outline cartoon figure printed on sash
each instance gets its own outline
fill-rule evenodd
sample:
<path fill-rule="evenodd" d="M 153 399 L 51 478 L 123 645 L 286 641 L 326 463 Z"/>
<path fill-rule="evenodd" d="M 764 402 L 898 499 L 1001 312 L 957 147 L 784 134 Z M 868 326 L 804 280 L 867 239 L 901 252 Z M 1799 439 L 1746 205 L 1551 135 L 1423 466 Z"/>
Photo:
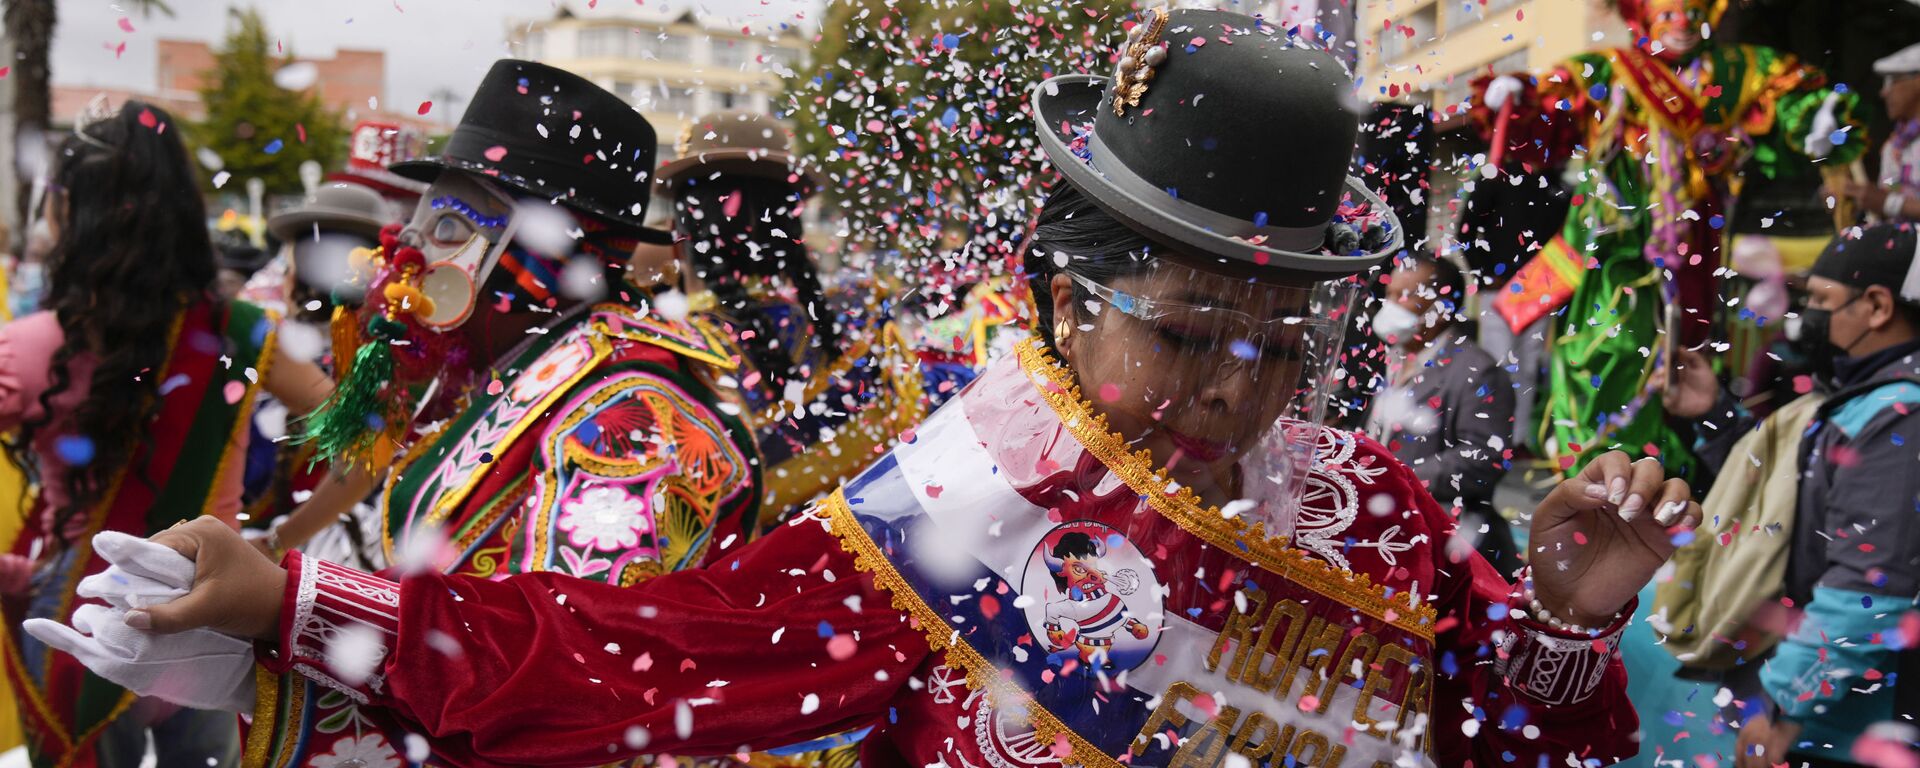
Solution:
<path fill-rule="evenodd" d="M 1041 592 L 1049 598 L 1045 604 L 1043 625 L 1049 648 L 1062 660 L 1075 657 L 1089 669 L 1110 673 L 1135 668 L 1152 648 L 1151 630 L 1128 605 L 1137 594 L 1149 600 L 1158 590 L 1151 582 L 1150 566 L 1112 568 L 1104 563 L 1111 550 L 1121 550 L 1139 560 L 1131 543 L 1117 531 L 1098 522 L 1080 521 L 1057 527 L 1034 550 L 1035 564 L 1043 564 L 1052 581 L 1052 589 Z M 1141 567 L 1149 568 L 1148 584 L 1142 585 Z M 1121 560 L 1121 552 L 1114 552 L 1113 563 Z"/>
<path fill-rule="evenodd" d="M 1682 344 L 1697 345 L 1714 335 L 1723 303 L 1716 273 L 1728 260 L 1721 253 L 1745 175 L 1812 174 L 1812 164 L 1841 168 L 1868 147 L 1863 124 L 1853 116 L 1858 97 L 1786 53 L 1759 46 L 1721 44 L 1711 38 L 1725 0 L 1619 0 L 1618 10 L 1636 34 L 1634 45 L 1582 53 L 1535 77 L 1506 75 L 1478 80 L 1483 108 L 1472 113 L 1483 134 L 1503 145 L 1493 150 L 1535 153 L 1540 130 L 1502 128 L 1571 120 L 1571 129 L 1546 132 L 1559 146 L 1545 147 L 1549 163 L 1571 163 L 1577 179 L 1563 230 L 1499 292 L 1494 306 L 1517 334 L 1537 319 L 1565 309 L 1552 324 L 1547 412 L 1541 420 L 1543 451 L 1572 473 L 1594 455 L 1613 448 L 1660 457 L 1669 467 L 1683 470 L 1691 460 L 1688 443 L 1667 424 L 1659 399 L 1648 395 L 1667 303 L 1685 308 L 1676 319 Z"/>

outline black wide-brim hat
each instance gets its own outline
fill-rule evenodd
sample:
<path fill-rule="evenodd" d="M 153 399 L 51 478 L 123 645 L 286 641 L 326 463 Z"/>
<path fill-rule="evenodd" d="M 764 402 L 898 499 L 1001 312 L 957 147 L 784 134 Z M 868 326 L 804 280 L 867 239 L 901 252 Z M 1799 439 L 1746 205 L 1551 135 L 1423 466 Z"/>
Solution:
<path fill-rule="evenodd" d="M 570 72 L 535 62 L 506 59 L 496 62 L 481 83 L 439 156 L 393 164 L 391 170 L 407 178 L 430 182 L 445 169 L 454 168 L 488 176 L 505 185 L 635 229 L 642 241 L 671 243 L 671 233 L 644 227 L 657 145 L 655 129 L 640 113 L 619 97 Z"/>
<path fill-rule="evenodd" d="M 1065 179 L 1126 226 L 1181 253 L 1328 279 L 1355 274 L 1386 260 L 1403 246 L 1398 220 L 1378 196 L 1349 174 L 1360 118 L 1349 105 L 1354 84 L 1341 61 L 1309 41 L 1246 15 L 1220 11 L 1149 9 L 1122 44 L 1114 78 L 1071 74 L 1052 78 L 1033 89 L 1032 104 L 1044 151 Z"/>

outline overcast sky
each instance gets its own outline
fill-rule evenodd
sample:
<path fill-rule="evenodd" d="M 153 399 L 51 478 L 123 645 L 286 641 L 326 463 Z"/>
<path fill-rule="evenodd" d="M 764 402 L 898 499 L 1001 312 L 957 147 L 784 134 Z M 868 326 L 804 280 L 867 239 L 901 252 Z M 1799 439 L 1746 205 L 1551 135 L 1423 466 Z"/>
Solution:
<path fill-rule="evenodd" d="M 297 55 L 325 57 L 339 47 L 385 50 L 387 57 L 386 110 L 411 111 L 442 87 L 464 95 L 471 92 L 492 61 L 507 54 L 506 33 L 512 23 L 553 16 L 560 4 L 555 0 L 265 0 L 252 4 L 261 11 L 270 32 Z M 166 0 L 173 13 L 142 16 L 128 0 L 61 0 L 52 65 L 54 82 L 64 85 L 97 85 L 147 89 L 155 87 L 155 39 L 199 39 L 216 44 L 224 37 L 230 0 Z M 779 23 L 795 23 L 803 14 L 811 27 L 821 3 L 813 0 L 596 0 L 570 0 L 567 5 L 583 15 L 616 15 L 639 9 L 652 12 L 692 8 L 698 15 L 723 17 L 761 31 Z M 133 27 L 131 34 L 123 29 L 123 17 Z"/>

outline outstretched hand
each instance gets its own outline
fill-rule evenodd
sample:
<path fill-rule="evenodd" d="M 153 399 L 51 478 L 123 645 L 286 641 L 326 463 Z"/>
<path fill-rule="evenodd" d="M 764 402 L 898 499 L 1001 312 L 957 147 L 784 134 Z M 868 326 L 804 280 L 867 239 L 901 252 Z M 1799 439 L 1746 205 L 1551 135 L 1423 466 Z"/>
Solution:
<path fill-rule="evenodd" d="M 1698 526 L 1702 513 L 1684 479 L 1668 478 L 1658 461 L 1649 457 L 1636 462 L 1617 450 L 1597 457 L 1574 478 L 1561 482 L 1537 508 L 1531 525 L 1531 563 L 1535 594 L 1547 611 L 1561 620 L 1589 628 L 1603 627 L 1643 588 L 1677 548 L 1675 535 Z"/>

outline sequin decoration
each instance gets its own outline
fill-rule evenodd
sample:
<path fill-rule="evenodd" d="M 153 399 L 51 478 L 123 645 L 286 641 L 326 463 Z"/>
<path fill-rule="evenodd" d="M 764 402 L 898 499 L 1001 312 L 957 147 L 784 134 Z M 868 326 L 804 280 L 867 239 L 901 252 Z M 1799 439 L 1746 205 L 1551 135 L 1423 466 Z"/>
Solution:
<path fill-rule="evenodd" d="M 451 209 L 461 214 L 478 226 L 487 229 L 503 229 L 509 220 L 506 215 L 492 216 L 482 213 L 471 205 L 460 199 L 452 196 L 442 196 L 432 200 L 430 204 L 433 209 L 438 210 Z"/>

